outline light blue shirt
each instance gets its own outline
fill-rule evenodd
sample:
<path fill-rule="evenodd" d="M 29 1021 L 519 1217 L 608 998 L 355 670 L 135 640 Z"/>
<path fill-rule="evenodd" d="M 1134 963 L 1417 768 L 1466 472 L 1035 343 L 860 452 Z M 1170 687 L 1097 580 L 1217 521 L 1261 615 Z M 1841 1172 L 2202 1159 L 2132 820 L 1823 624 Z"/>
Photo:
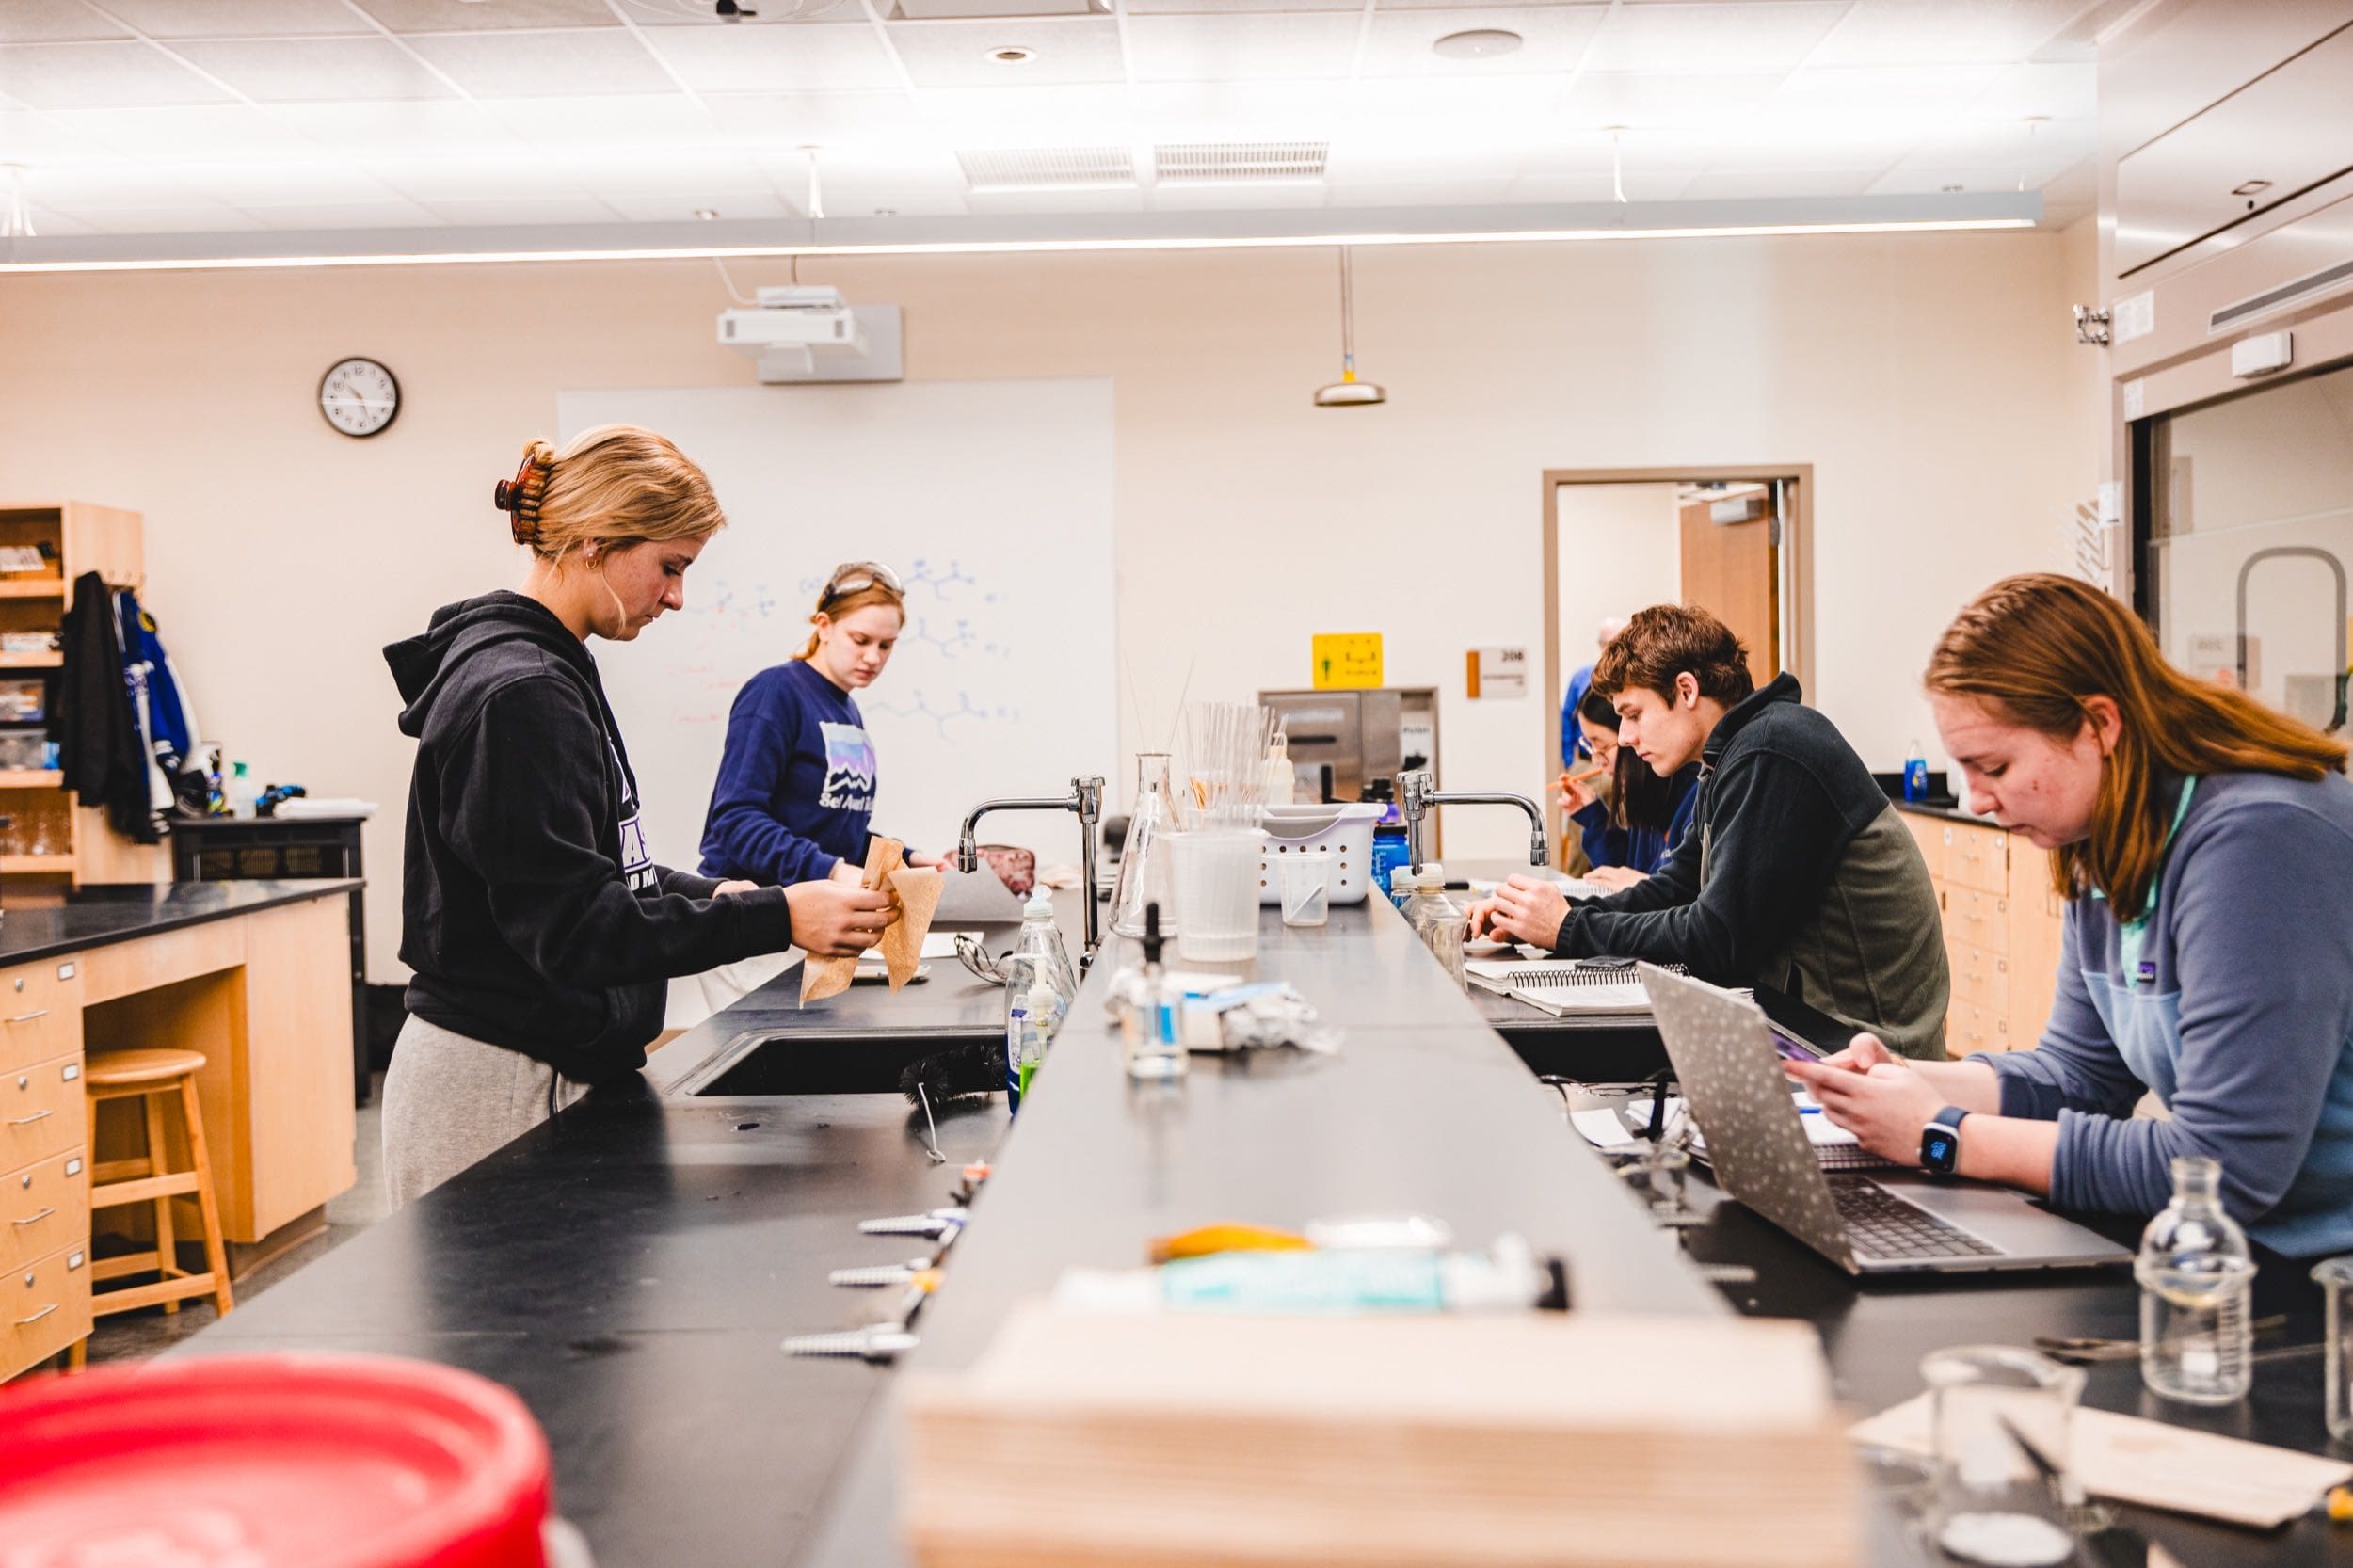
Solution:
<path fill-rule="evenodd" d="M 2058 1121 L 2051 1197 L 2061 1208 L 2153 1215 L 2170 1199 L 2172 1158 L 2202 1154 L 2221 1163 L 2225 1205 L 2256 1241 L 2291 1256 L 2353 1252 L 2353 781 L 2334 773 L 2310 783 L 2266 774 L 2220 774 L 2201 779 L 2170 844 L 2133 970 L 2125 966 L 2125 932 L 2106 904 L 2088 897 L 2069 901 L 2054 1013 L 2036 1049 L 1978 1056 L 2000 1075 L 2003 1113 Z M 2169 1120 L 2133 1118 L 2130 1111 L 2146 1090 L 2169 1109 Z"/>

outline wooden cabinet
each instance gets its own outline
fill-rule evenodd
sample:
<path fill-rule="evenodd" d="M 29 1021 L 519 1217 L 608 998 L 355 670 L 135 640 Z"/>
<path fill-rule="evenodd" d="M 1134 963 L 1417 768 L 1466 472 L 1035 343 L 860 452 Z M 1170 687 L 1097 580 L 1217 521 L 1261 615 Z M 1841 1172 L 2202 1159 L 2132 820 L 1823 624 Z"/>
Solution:
<path fill-rule="evenodd" d="M 0 755 L 0 814 L 10 822 L 0 833 L 0 871 L 13 885 L 160 882 L 169 877 L 168 853 L 163 844 L 142 845 L 112 830 L 101 809 L 79 805 L 64 791 L 60 773 L 40 768 L 27 756 Z M 0 575 L 0 632 L 33 634 L 55 633 L 69 605 L 75 578 L 96 570 L 110 586 L 138 589 L 143 585 L 143 520 L 137 512 L 77 502 L 0 503 L 0 544 L 32 547 L 43 552 L 47 571 Z M 0 649 L 0 679 L 40 678 L 63 668 L 60 651 Z M 0 721 L 0 739 L 38 750 L 39 722 Z"/>
<path fill-rule="evenodd" d="M 2004 829 L 1912 811 L 1899 812 L 1919 845 L 1938 891 L 1952 988 L 1946 1044 L 1950 1054 L 2032 1048 L 2049 1016 L 2060 953 L 2061 902 L 2052 888 L 2047 854 Z"/>
<path fill-rule="evenodd" d="M 0 968 L 0 1380 L 86 1337 L 89 1325 L 88 1129 L 79 976 L 76 962 L 50 960 Z"/>

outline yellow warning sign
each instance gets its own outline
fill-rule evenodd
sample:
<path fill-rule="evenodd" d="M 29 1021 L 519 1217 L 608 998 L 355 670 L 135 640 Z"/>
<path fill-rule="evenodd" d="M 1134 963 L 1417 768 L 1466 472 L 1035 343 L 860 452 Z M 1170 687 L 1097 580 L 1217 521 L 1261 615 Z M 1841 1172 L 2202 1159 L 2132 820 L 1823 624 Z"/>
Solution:
<path fill-rule="evenodd" d="M 1384 684 L 1383 637 L 1381 633 L 1314 633 L 1311 638 L 1313 684 L 1316 689 L 1353 689 L 1377 688 Z"/>

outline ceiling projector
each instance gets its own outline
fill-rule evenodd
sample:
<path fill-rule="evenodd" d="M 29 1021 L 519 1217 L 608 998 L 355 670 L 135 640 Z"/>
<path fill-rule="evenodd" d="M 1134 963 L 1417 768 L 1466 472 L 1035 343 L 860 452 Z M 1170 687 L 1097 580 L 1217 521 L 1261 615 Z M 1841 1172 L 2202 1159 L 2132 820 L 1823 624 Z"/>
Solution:
<path fill-rule="evenodd" d="M 718 343 L 753 356 L 761 384 L 902 380 L 901 310 L 896 306 L 854 306 L 847 303 L 839 289 L 822 284 L 760 287 L 755 307 L 723 310 L 717 319 Z"/>

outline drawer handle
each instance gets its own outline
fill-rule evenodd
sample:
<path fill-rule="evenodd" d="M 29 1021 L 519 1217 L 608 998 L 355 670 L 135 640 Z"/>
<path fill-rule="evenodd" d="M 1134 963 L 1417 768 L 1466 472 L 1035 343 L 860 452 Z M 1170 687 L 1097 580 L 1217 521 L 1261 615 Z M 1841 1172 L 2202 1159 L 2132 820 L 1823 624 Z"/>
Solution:
<path fill-rule="evenodd" d="M 26 1116 L 11 1120 L 8 1125 L 17 1127 L 28 1125 L 46 1118 L 52 1114 L 52 1110 L 45 1109 Z"/>
<path fill-rule="evenodd" d="M 56 1210 L 52 1207 L 45 1207 L 39 1211 L 27 1217 L 12 1221 L 13 1224 L 20 1227 L 35 1224 L 53 1215 Z"/>
<path fill-rule="evenodd" d="M 43 1008 L 22 1015 L 8 1017 L 5 1022 L 11 1024 L 32 1021 L 48 1016 L 50 1010 Z"/>
<path fill-rule="evenodd" d="M 39 1322 L 58 1309 L 58 1304 L 53 1304 L 29 1317 L 17 1320 L 16 1326 L 23 1327 Z"/>

